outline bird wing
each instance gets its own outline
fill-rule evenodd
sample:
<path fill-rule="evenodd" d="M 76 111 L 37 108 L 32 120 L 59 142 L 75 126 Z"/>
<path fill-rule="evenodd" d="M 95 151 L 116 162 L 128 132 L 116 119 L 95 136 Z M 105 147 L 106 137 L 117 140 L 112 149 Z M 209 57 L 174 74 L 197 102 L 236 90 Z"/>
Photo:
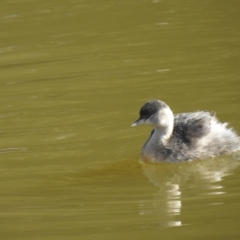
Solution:
<path fill-rule="evenodd" d="M 214 118 L 211 113 L 204 111 L 198 111 L 200 112 L 186 113 L 176 114 L 174 117 L 174 125 L 173 134 L 172 136 L 176 139 L 181 139 L 184 143 L 188 144 L 192 144 L 193 143 L 197 140 L 205 136 L 210 132 L 211 122 L 212 118 Z"/>

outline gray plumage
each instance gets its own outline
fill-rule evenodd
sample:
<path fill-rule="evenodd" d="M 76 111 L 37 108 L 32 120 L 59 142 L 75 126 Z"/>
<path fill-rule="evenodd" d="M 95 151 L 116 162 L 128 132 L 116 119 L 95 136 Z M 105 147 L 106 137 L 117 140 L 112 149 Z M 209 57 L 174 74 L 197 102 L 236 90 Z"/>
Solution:
<path fill-rule="evenodd" d="M 164 102 L 157 100 L 151 100 L 144 104 L 140 110 L 140 118 L 131 125 L 134 126 L 143 123 L 149 124 L 154 126 L 149 138 L 142 148 L 141 156 L 144 161 L 156 162 L 163 161 L 181 161 L 193 159 L 199 159 L 227 154 L 240 150 L 240 140 L 236 133 L 232 129 L 226 128 L 227 124 L 218 122 L 217 118 L 211 113 L 206 111 L 202 111 L 190 113 L 184 113 L 173 115 L 172 111 Z"/>

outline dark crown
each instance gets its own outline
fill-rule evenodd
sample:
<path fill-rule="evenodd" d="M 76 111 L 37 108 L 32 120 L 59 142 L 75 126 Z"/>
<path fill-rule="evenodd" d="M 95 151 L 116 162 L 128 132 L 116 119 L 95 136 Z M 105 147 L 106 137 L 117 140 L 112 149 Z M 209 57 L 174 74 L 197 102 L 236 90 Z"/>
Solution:
<path fill-rule="evenodd" d="M 165 103 L 157 100 L 151 100 L 147 102 L 142 106 L 142 108 L 140 110 L 139 115 L 140 113 L 140 118 L 143 119 L 147 119 L 151 116 L 156 113 L 162 108 L 168 106 Z"/>

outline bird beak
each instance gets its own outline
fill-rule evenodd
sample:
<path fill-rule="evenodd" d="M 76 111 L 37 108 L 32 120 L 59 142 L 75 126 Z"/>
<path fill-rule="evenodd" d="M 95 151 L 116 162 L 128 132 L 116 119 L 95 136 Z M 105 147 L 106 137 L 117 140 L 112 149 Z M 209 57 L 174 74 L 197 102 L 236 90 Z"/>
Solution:
<path fill-rule="evenodd" d="M 131 126 L 132 127 L 136 126 L 145 122 L 145 120 L 144 119 L 140 119 L 140 118 L 134 122 Z"/>

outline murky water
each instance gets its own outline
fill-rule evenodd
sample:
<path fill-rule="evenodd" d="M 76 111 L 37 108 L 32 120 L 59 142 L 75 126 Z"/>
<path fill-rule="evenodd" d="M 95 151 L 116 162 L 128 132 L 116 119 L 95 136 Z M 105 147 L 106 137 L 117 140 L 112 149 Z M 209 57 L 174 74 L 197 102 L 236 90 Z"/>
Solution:
<path fill-rule="evenodd" d="M 199 110 L 214 110 L 221 121 L 227 121 L 240 133 L 239 112 L 240 92 L 240 48 L 239 1 L 155 1 L 141 0 L 137 1 L 79 0 L 63 1 L 7 0 L 1 2 L 0 65 L 0 157 L 0 232 L 3 239 L 161 239 L 239 239 L 240 216 L 239 189 L 240 170 L 238 156 L 225 157 L 177 164 L 148 165 L 139 163 L 139 152 L 151 129 L 147 126 L 131 129 L 130 125 L 137 118 L 139 108 L 146 100 L 156 98 L 166 101 L 175 113 Z"/>

